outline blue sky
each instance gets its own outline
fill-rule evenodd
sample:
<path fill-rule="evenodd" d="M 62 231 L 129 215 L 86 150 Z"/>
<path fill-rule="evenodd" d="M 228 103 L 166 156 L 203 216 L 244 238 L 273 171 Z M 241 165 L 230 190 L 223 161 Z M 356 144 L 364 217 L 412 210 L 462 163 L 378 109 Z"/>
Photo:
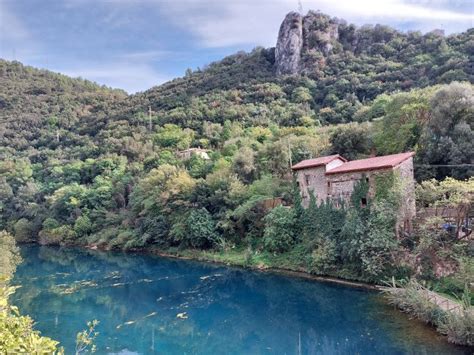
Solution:
<path fill-rule="evenodd" d="M 131 93 L 144 90 L 178 76 L 182 76 L 187 68 L 198 68 L 240 50 L 250 50 L 256 46 L 270 47 L 275 45 L 279 26 L 286 13 L 298 9 L 298 0 L 0 0 L 0 57 L 9 60 L 16 59 L 26 64 L 59 72 L 76 77 L 80 76 L 109 86 L 121 88 Z M 318 10 L 359 25 L 382 23 L 403 30 L 419 30 L 426 32 L 435 28 L 444 29 L 446 33 L 461 32 L 474 26 L 474 0 L 301 0 L 304 12 L 310 9 Z"/>

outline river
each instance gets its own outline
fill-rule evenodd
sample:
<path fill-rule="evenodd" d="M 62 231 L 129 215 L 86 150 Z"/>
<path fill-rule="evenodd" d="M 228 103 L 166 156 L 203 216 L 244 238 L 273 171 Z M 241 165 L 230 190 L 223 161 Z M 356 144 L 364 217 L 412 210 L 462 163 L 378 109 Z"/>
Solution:
<path fill-rule="evenodd" d="M 74 353 L 76 333 L 85 328 L 86 322 L 94 319 L 98 321 L 97 354 L 406 354 L 468 354 L 468 349 L 451 345 L 431 328 L 409 318 L 386 304 L 377 292 L 334 284 L 211 264 L 144 255 L 32 246 L 21 246 L 24 262 L 19 266 L 13 282 L 22 286 L 11 299 L 24 314 L 30 314 L 36 321 L 36 328 L 45 335 L 60 341 L 67 354 Z"/>

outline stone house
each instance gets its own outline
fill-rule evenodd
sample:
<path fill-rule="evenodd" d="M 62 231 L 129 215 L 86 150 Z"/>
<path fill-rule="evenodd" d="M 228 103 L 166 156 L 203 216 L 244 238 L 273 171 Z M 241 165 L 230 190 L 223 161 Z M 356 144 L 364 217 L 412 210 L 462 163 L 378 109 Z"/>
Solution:
<path fill-rule="evenodd" d="M 365 178 L 369 185 L 369 198 L 374 196 L 377 176 L 383 177 L 388 172 L 395 172 L 401 180 L 402 186 L 402 205 L 399 212 L 398 226 L 406 231 L 411 231 L 411 222 L 416 215 L 413 160 L 414 152 L 403 153 L 365 159 L 349 161 L 339 155 L 334 155 L 305 160 L 292 166 L 302 197 L 303 206 L 307 207 L 309 203 L 310 191 L 312 191 L 317 199 L 318 203 L 330 198 L 337 206 L 340 201 L 349 202 L 352 193 L 356 182 Z M 360 202 L 362 206 L 367 203 L 366 198 L 361 198 Z"/>
<path fill-rule="evenodd" d="M 184 150 L 177 153 L 180 159 L 185 160 L 190 159 L 192 155 L 196 155 L 203 159 L 207 160 L 211 159 L 210 158 L 208 154 L 208 150 L 200 148 L 191 148 Z"/>

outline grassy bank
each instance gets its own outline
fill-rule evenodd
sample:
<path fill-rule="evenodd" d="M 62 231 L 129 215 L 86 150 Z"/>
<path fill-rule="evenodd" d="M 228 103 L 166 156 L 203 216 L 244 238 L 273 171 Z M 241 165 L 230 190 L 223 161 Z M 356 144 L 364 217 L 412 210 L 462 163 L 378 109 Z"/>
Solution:
<path fill-rule="evenodd" d="M 318 273 L 308 265 L 309 261 L 304 256 L 303 251 L 293 250 L 290 252 L 282 254 L 273 254 L 265 252 L 253 252 L 248 249 L 242 248 L 233 248 L 226 250 L 209 250 L 189 249 L 169 248 L 165 250 L 159 249 L 151 249 L 151 253 L 158 255 L 178 258 L 224 264 L 230 266 L 237 266 L 262 271 L 272 271 L 299 277 L 302 277 L 343 284 L 355 287 L 361 287 L 375 289 L 375 284 L 369 280 L 359 277 L 349 270 L 345 269 L 326 273 Z"/>
<path fill-rule="evenodd" d="M 442 306 L 442 303 L 437 304 L 427 297 L 427 290 L 417 282 L 413 280 L 406 284 L 385 288 L 386 295 L 390 303 L 394 305 L 403 311 L 421 320 L 426 323 L 434 326 L 439 333 L 446 335 L 449 342 L 456 344 L 470 346 L 474 346 L 474 311 L 471 305 L 470 294 L 467 289 L 463 298 L 456 301 L 458 307 L 452 307 Z"/>

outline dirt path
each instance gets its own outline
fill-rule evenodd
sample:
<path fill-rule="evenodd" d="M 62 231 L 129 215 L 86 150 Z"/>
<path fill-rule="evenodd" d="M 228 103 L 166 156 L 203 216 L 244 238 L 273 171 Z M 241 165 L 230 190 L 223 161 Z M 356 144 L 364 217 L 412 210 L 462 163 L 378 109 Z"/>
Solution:
<path fill-rule="evenodd" d="M 452 312 L 461 314 L 463 309 L 461 304 L 452 300 L 432 291 L 424 289 L 425 290 L 420 290 L 425 296 L 429 301 L 435 304 L 444 311 L 448 312 Z"/>

